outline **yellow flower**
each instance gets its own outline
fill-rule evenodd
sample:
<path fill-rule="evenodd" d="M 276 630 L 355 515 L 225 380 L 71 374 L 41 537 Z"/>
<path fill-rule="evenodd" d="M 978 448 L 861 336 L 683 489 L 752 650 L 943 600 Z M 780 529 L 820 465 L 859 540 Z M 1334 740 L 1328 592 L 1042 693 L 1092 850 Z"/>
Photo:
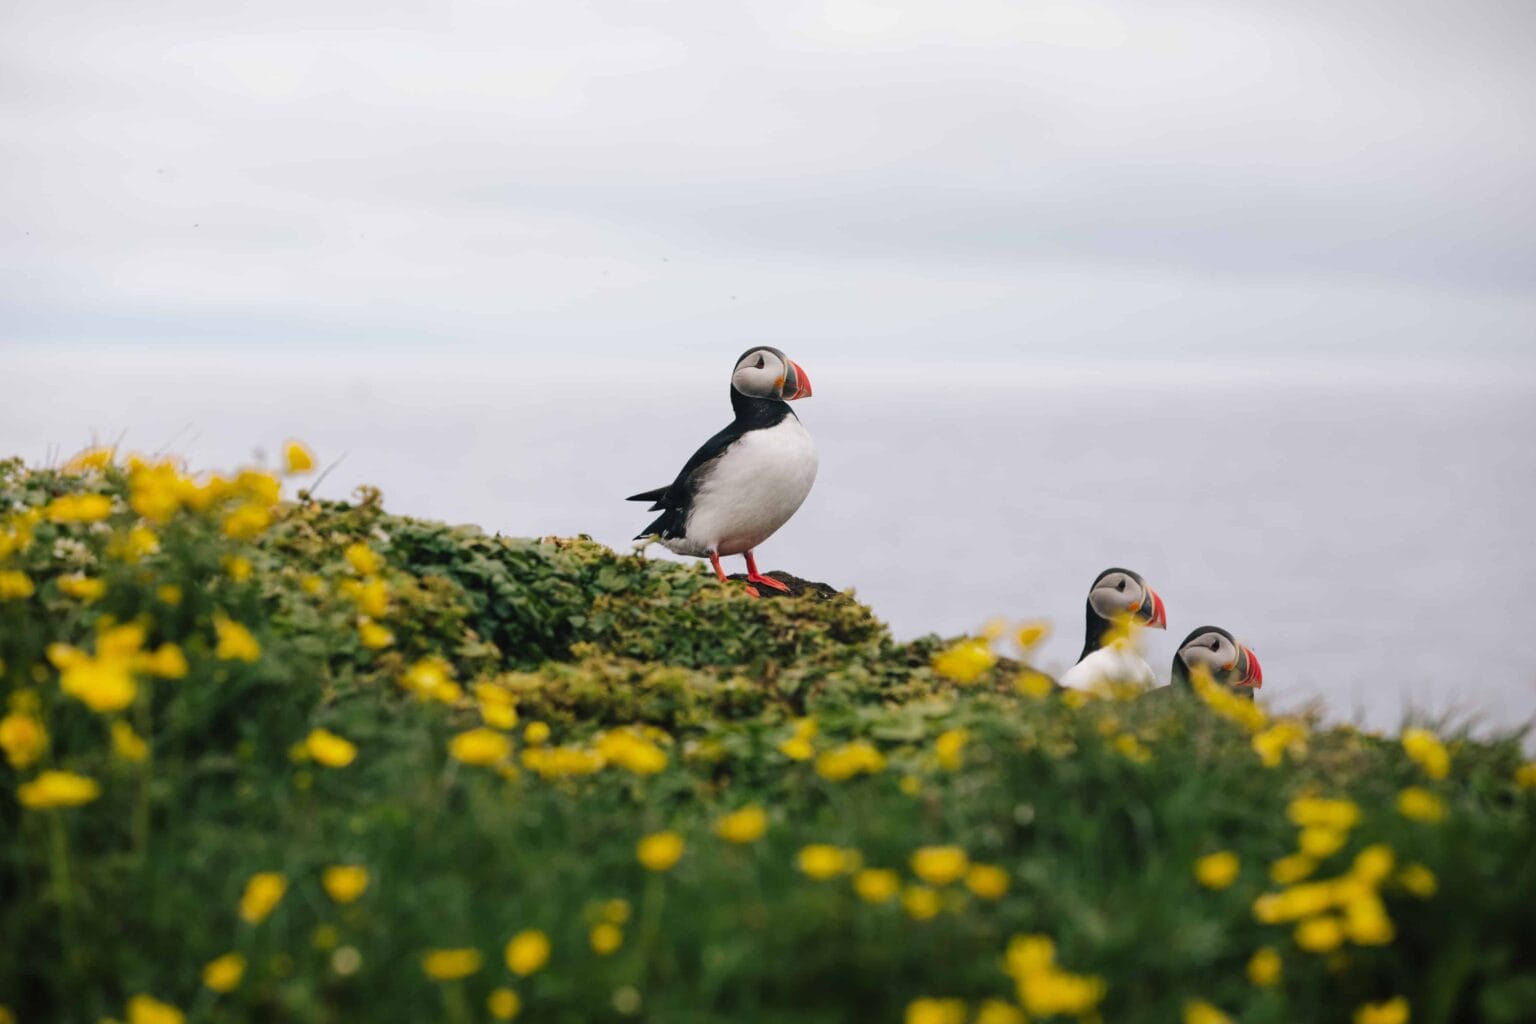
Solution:
<path fill-rule="evenodd" d="M 550 953 L 550 941 L 543 931 L 535 929 L 526 929 L 516 934 L 508 943 L 504 952 L 506 966 L 514 973 L 521 976 L 528 976 L 538 971 L 547 963 Z"/>
<path fill-rule="evenodd" d="M 779 752 L 792 760 L 800 761 L 809 760 L 814 754 L 814 749 L 810 740 L 800 736 L 793 736 L 777 744 Z"/>
<path fill-rule="evenodd" d="M 1197 880 L 1204 887 L 1215 890 L 1227 889 L 1236 879 L 1240 870 L 1240 860 L 1232 851 L 1223 850 L 1198 858 L 1194 865 L 1194 873 Z"/>
<path fill-rule="evenodd" d="M 134 763 L 141 763 L 148 758 L 148 748 L 144 739 L 137 734 L 127 722 L 120 720 L 112 721 L 110 733 L 112 745 L 115 753 L 124 760 Z"/>
<path fill-rule="evenodd" d="M 1383 844 L 1373 844 L 1361 850 L 1355 857 L 1350 870 L 1351 878 L 1371 886 L 1377 885 L 1390 875 L 1395 865 L 1395 856 L 1391 848 Z"/>
<path fill-rule="evenodd" d="M 592 927 L 589 933 L 589 944 L 594 953 L 599 956 L 608 956 L 617 950 L 622 944 L 624 936 L 622 930 L 615 925 L 605 922 L 600 922 Z"/>
<path fill-rule="evenodd" d="M 963 685 L 973 684 L 995 664 L 997 660 L 986 641 L 974 639 L 965 639 L 954 644 L 933 658 L 932 667 L 938 674 Z"/>
<path fill-rule="evenodd" d="M 1353 1024 L 1407 1024 L 1410 1018 L 1410 1010 L 1408 1002 L 1404 997 L 1399 996 L 1383 1002 L 1372 1004 L 1363 1004 L 1357 1008 L 1353 1016 Z"/>
<path fill-rule="evenodd" d="M 1019 673 L 1013 681 L 1013 688 L 1020 695 L 1036 700 L 1043 700 L 1056 690 L 1056 685 L 1050 677 L 1040 672 L 1031 669 L 1027 669 Z"/>
<path fill-rule="evenodd" d="M 71 574 L 58 578 L 58 587 L 66 596 L 79 600 L 86 604 L 90 604 L 102 598 L 106 592 L 106 583 L 100 579 L 77 574 Z"/>
<path fill-rule="evenodd" d="M 965 885 L 977 897 L 988 900 L 999 900 L 1007 893 L 1010 883 L 1008 873 L 1000 867 L 986 864 L 973 864 L 965 873 Z"/>
<path fill-rule="evenodd" d="M 664 770 L 667 764 L 667 754 L 638 729 L 626 727 L 602 732 L 595 739 L 595 749 L 606 763 L 623 768 L 638 775 L 652 775 Z"/>
<path fill-rule="evenodd" d="M 1345 930 L 1350 941 L 1359 946 L 1388 945 L 1395 937 L 1395 930 L 1382 902 L 1374 893 L 1363 893 L 1348 901 L 1345 906 Z"/>
<path fill-rule="evenodd" d="M 363 542 L 354 542 L 345 549 L 344 556 L 351 568 L 361 576 L 370 576 L 378 574 L 383 565 L 381 557 Z"/>
<path fill-rule="evenodd" d="M 253 566 L 249 559 L 242 556 L 225 556 L 221 561 L 222 566 L 229 577 L 236 582 L 246 582 L 253 573 Z"/>
<path fill-rule="evenodd" d="M 1431 870 L 1421 863 L 1410 863 L 1401 869 L 1396 880 L 1399 885 L 1410 893 L 1422 899 L 1427 899 L 1434 896 L 1438 888 L 1437 878 Z"/>
<path fill-rule="evenodd" d="M 1358 806 L 1348 799 L 1329 799 L 1304 796 L 1292 799 L 1287 808 L 1287 817 L 1297 827 L 1322 826 L 1344 831 L 1352 829 L 1358 821 L 1360 812 Z"/>
<path fill-rule="evenodd" d="M 551 729 L 547 723 L 540 721 L 534 721 L 527 724 L 524 730 L 524 740 L 528 745 L 538 746 L 548 742 L 551 735 Z"/>
<path fill-rule="evenodd" d="M 965 1002 L 958 999 L 945 999 L 919 998 L 910 1002 L 906 1008 L 904 1018 L 905 1024 L 964 1024 L 967 1015 Z"/>
<path fill-rule="evenodd" d="M 616 925 L 622 925 L 628 922 L 631 916 L 632 909 L 628 901 L 622 898 L 614 898 L 604 901 L 598 908 L 599 915 L 603 920 Z"/>
<path fill-rule="evenodd" d="M 1427 777 L 1433 780 L 1442 780 L 1448 775 L 1450 766 L 1450 756 L 1446 748 L 1435 734 L 1426 729 L 1417 728 L 1404 731 L 1400 741 L 1407 755 L 1421 767 Z"/>
<path fill-rule="evenodd" d="M 935 740 L 935 753 L 940 766 L 947 771 L 958 771 L 963 765 L 963 752 L 969 737 L 967 731 L 962 728 L 952 728 L 941 733 Z"/>
<path fill-rule="evenodd" d="M 1517 786 L 1524 789 L 1536 789 L 1536 760 L 1521 765 L 1514 774 L 1514 780 Z"/>
<path fill-rule="evenodd" d="M 451 704 L 457 701 L 461 695 L 460 687 L 450 679 L 451 666 L 442 658 L 433 656 L 419 660 L 407 669 L 401 679 L 401 685 L 421 699 L 436 700 L 446 704 Z"/>
<path fill-rule="evenodd" d="M 879 750 L 866 740 L 859 739 L 837 748 L 822 753 L 816 760 L 816 773 L 830 781 L 841 782 L 860 774 L 873 774 L 882 771 L 886 765 L 886 760 Z"/>
<path fill-rule="evenodd" d="M 74 665 L 63 672 L 60 681 L 61 691 L 83 702 L 93 711 L 104 713 L 119 711 L 133 702 L 138 689 L 129 671 L 128 661 L 118 658 L 97 657 Z"/>
<path fill-rule="evenodd" d="M 1338 918 L 1330 916 L 1320 916 L 1304 921 L 1295 928 L 1294 938 L 1298 947 L 1308 952 L 1317 953 L 1328 953 L 1337 950 L 1344 941 L 1345 933 L 1343 925 Z"/>
<path fill-rule="evenodd" d="M 1295 758 L 1306 753 L 1306 730 L 1298 723 L 1288 720 L 1282 720 L 1252 736 L 1251 746 L 1266 767 L 1274 768 L 1280 766 L 1287 751 Z"/>
<path fill-rule="evenodd" d="M 90 778 L 70 772 L 49 770 L 41 773 L 34 779 L 17 787 L 17 798 L 22 806 L 32 809 L 43 809 L 80 806 L 96 799 L 100 792 L 99 784 Z"/>
<path fill-rule="evenodd" d="M 179 646 L 171 642 L 162 643 L 153 653 L 139 656 L 135 663 L 137 668 L 144 672 L 161 678 L 174 679 L 184 678 L 189 670 L 188 662 Z"/>
<path fill-rule="evenodd" d="M 482 959 L 479 951 L 472 948 L 453 948 L 428 951 L 422 958 L 422 970 L 429 978 L 439 981 L 448 981 L 461 979 L 476 973 L 481 967 Z"/>
<path fill-rule="evenodd" d="M 329 897 L 336 903 L 345 905 L 356 901 L 367 889 L 370 882 L 369 873 L 365 867 L 358 865 L 334 865 L 326 868 L 322 875 L 322 885 Z"/>
<path fill-rule="evenodd" d="M 513 752 L 510 740 L 501 733 L 485 728 L 475 728 L 455 735 L 449 742 L 449 752 L 452 757 L 464 763 L 477 766 L 490 766 L 505 760 Z"/>
<path fill-rule="evenodd" d="M 898 785 L 899 791 L 910 797 L 914 797 L 920 794 L 922 790 L 922 782 L 917 776 L 910 774 L 906 774 L 899 780 Z"/>
<path fill-rule="evenodd" d="M 499 730 L 510 731 L 518 725 L 518 714 L 516 708 L 510 704 L 490 703 L 482 701 L 479 706 L 482 718 L 486 725 Z"/>
<path fill-rule="evenodd" d="M 1127 733 L 1116 736 L 1112 745 L 1117 752 L 1135 762 L 1143 764 L 1149 763 L 1152 755 L 1133 735 Z"/>
<path fill-rule="evenodd" d="M 156 591 L 156 596 L 162 602 L 172 607 L 179 606 L 183 599 L 183 589 L 177 584 L 161 584 Z"/>
<path fill-rule="evenodd" d="M 15 570 L 2 570 L 0 574 L 0 600 L 24 599 L 32 596 L 35 591 L 35 586 L 31 580 L 25 573 Z"/>
<path fill-rule="evenodd" d="M 801 848 L 797 855 L 797 867 L 802 873 L 815 880 L 827 880 L 849 870 L 849 862 L 845 849 L 829 844 L 810 844 Z"/>
<path fill-rule="evenodd" d="M 1323 860 L 1343 847 L 1347 840 L 1347 833 L 1334 828 L 1319 825 L 1302 828 L 1298 838 L 1298 843 L 1301 853 L 1316 860 Z"/>
<path fill-rule="evenodd" d="M 1026 1017 L 1018 1007 L 998 999 L 988 999 L 981 1004 L 972 1024 L 1028 1024 Z"/>
<path fill-rule="evenodd" d="M 1185 1003 L 1183 1009 L 1183 1024 L 1231 1024 L 1232 1018 L 1218 1008 L 1203 1000 L 1193 1000 Z"/>
<path fill-rule="evenodd" d="M 683 854 L 685 846 L 683 838 L 675 831 L 662 831 L 647 835 L 638 841 L 636 848 L 636 856 L 640 863 L 649 870 L 657 872 L 666 872 L 674 867 Z"/>
<path fill-rule="evenodd" d="M 395 640 L 394 634 L 386 627 L 364 616 L 359 620 L 358 627 L 359 639 L 364 647 L 376 650 L 386 648 L 393 644 Z"/>
<path fill-rule="evenodd" d="M 1412 820 L 1433 823 L 1443 821 L 1446 812 L 1443 801 L 1437 796 L 1424 788 L 1414 786 L 1401 790 L 1397 799 L 1397 808 L 1400 814 Z"/>
<path fill-rule="evenodd" d="M 902 893 L 902 907 L 909 917 L 917 921 L 927 921 L 936 916 L 941 908 L 940 894 L 934 889 L 924 885 L 908 885 Z"/>
<path fill-rule="evenodd" d="M 954 845 L 921 847 L 911 855 L 910 864 L 915 875 L 928 884 L 942 887 L 952 883 L 964 876 L 970 863 L 965 849 Z"/>
<path fill-rule="evenodd" d="M 724 816 L 716 822 L 715 831 L 719 837 L 733 843 L 744 844 L 755 842 L 765 834 L 768 822 L 766 813 L 762 807 L 755 805 L 749 805 Z"/>
<path fill-rule="evenodd" d="M 297 440 L 290 440 L 285 446 L 284 453 L 285 467 L 288 475 L 301 475 L 312 471 L 316 465 L 311 450 Z"/>
<path fill-rule="evenodd" d="M 261 535 L 271 523 L 271 513 L 265 508 L 255 503 L 247 502 L 239 505 L 227 514 L 222 521 L 222 531 L 227 537 L 237 540 L 252 540 Z"/>
<path fill-rule="evenodd" d="M 1249 982 L 1258 987 L 1273 987 L 1278 981 L 1282 972 L 1282 961 L 1278 953 L 1272 948 L 1266 946 L 1255 952 L 1248 962 L 1246 971 Z"/>
<path fill-rule="evenodd" d="M 323 766 L 334 768 L 348 767 L 355 760 L 357 753 L 355 745 L 342 737 L 322 728 L 316 728 L 306 737 L 305 748 L 310 757 Z"/>
<path fill-rule="evenodd" d="M 185 1018 L 183 1013 L 175 1007 L 144 994 L 137 994 L 129 998 L 127 1005 L 127 1024 L 183 1024 Z"/>
<path fill-rule="evenodd" d="M 900 890 L 900 879 L 895 870 L 872 868 L 859 871 L 854 877 L 853 882 L 854 889 L 859 898 L 868 903 L 877 904 L 888 902 Z"/>
<path fill-rule="evenodd" d="M 0 746 L 13 769 L 21 770 L 31 765 L 48 745 L 48 734 L 42 722 L 31 714 L 13 711 L 0 720 Z"/>
<path fill-rule="evenodd" d="M 275 872 L 260 872 L 249 878 L 239 903 L 239 916 L 248 923 L 254 925 L 266 919 L 282 899 L 286 891 L 287 882 L 284 876 Z"/>
<path fill-rule="evenodd" d="M 511 1020 L 519 1014 L 522 1005 L 520 997 L 511 988 L 499 987 L 491 992 L 487 1000 L 487 1010 L 495 1020 Z"/>
<path fill-rule="evenodd" d="M 103 494 L 75 494 L 56 497 L 44 510 L 44 514 L 49 521 L 55 523 L 83 523 L 99 521 L 109 516 L 112 510 L 111 499 Z"/>
<path fill-rule="evenodd" d="M 1307 878 L 1316 870 L 1317 864 L 1313 859 L 1302 853 L 1295 853 L 1278 859 L 1271 864 L 1269 870 L 1270 877 L 1276 884 L 1289 885 Z"/>
<path fill-rule="evenodd" d="M 246 968 L 246 960 L 241 954 L 232 952 L 219 957 L 206 964 L 203 969 L 202 976 L 204 986 L 217 993 L 226 993 L 236 988 L 240 983 Z"/>
<path fill-rule="evenodd" d="M 375 578 L 362 581 L 351 579 L 343 580 L 340 587 L 342 593 L 354 602 L 363 614 L 376 619 L 384 618 L 390 611 L 390 587 L 384 580 Z"/>
<path fill-rule="evenodd" d="M 115 449 L 111 447 L 95 446 L 81 451 L 69 459 L 62 468 L 64 473 L 79 474 L 91 470 L 101 470 L 112 464 L 115 453 Z"/>
<path fill-rule="evenodd" d="M 248 662 L 254 662 L 260 658 L 260 645 L 245 626 L 232 620 L 221 614 L 215 614 L 213 620 L 217 641 L 215 653 L 219 660 L 238 660 Z"/>
<path fill-rule="evenodd" d="M 1015 639 L 1018 645 L 1022 650 L 1027 651 L 1042 643 L 1051 633 L 1051 627 L 1048 621 L 1042 620 L 1033 620 L 1021 623 L 1015 634 Z"/>
<path fill-rule="evenodd" d="M 159 541 L 153 530 L 141 524 L 136 524 L 126 531 L 113 537 L 107 549 L 109 555 L 126 563 L 135 564 L 147 556 L 157 553 L 160 549 Z"/>

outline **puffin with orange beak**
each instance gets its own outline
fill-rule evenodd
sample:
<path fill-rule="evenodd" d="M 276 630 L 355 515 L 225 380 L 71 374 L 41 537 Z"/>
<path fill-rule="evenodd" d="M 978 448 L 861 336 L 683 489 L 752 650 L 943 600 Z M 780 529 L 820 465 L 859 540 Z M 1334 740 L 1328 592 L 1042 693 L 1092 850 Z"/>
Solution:
<path fill-rule="evenodd" d="M 721 582 L 727 579 L 719 559 L 724 556 L 744 554 L 748 571 L 748 591 L 758 597 L 757 585 L 788 591 L 784 583 L 758 572 L 753 550 L 786 523 L 804 502 L 816 478 L 818 459 L 814 443 L 788 402 L 812 396 L 811 383 L 806 371 L 776 348 L 761 346 L 749 350 L 737 360 L 731 376 L 730 398 L 736 418 L 692 455 L 671 485 L 631 496 L 627 500 L 653 502 L 649 510 L 662 512 L 636 539 L 654 539 L 676 554 L 708 558 Z"/>
<path fill-rule="evenodd" d="M 1085 643 L 1079 661 L 1059 679 L 1060 686 L 1077 689 L 1093 689 L 1106 684 L 1129 684 L 1147 687 L 1157 684 L 1153 670 L 1128 641 L 1130 631 L 1139 628 L 1166 629 L 1166 613 L 1163 600 L 1140 575 L 1128 569 L 1110 568 L 1099 574 L 1090 589 L 1087 601 Z"/>
<path fill-rule="evenodd" d="M 1263 676 L 1259 661 L 1252 649 L 1241 643 L 1227 630 L 1214 626 L 1202 626 L 1190 633 L 1181 644 L 1173 660 L 1170 685 L 1154 692 L 1158 694 L 1193 695 L 1191 675 L 1203 671 L 1215 682 L 1250 700 L 1254 699 L 1256 690 L 1262 686 Z"/>

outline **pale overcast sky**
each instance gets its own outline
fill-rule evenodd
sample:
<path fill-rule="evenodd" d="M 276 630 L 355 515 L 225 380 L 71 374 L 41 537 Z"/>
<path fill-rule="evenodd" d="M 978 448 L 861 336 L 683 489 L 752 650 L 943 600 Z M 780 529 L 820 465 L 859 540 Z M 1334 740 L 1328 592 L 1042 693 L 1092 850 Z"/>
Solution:
<path fill-rule="evenodd" d="M 1536 5 L 1527 0 L 1224 0 L 821 0 L 552 0 L 520 3 L 8 0 L 0 23 L 0 344 L 411 345 L 452 342 L 583 353 L 654 344 L 732 350 L 762 339 L 892 357 L 1209 353 L 1477 354 L 1502 359 L 1536 353 Z"/>

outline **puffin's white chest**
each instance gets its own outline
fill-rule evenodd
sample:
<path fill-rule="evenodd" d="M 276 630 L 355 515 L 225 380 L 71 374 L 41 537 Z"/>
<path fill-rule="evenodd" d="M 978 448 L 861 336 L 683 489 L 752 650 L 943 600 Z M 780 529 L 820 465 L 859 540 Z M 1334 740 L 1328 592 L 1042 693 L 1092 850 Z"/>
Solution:
<path fill-rule="evenodd" d="M 682 546 L 672 546 L 678 553 L 731 555 L 746 552 L 764 541 L 792 517 L 809 494 L 817 473 L 818 459 L 812 438 L 793 414 L 773 427 L 747 432 L 717 460 L 693 498 Z"/>
<path fill-rule="evenodd" d="M 1151 686 L 1156 684 L 1155 674 L 1145 660 L 1133 648 L 1112 644 L 1095 651 L 1074 666 L 1059 679 L 1060 685 L 1067 688 L 1088 690 L 1111 683 Z"/>

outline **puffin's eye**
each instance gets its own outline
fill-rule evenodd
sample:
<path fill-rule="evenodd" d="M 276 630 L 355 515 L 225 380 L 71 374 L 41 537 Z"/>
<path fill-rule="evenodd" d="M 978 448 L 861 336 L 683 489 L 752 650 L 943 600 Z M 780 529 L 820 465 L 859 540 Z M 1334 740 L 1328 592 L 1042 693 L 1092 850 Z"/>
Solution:
<path fill-rule="evenodd" d="M 1119 580 L 1116 586 L 1117 591 L 1123 592 L 1126 588 L 1126 580 L 1123 579 Z"/>
<path fill-rule="evenodd" d="M 1214 651 L 1220 650 L 1220 639 L 1212 639 L 1210 644 L 1210 648 Z"/>
<path fill-rule="evenodd" d="M 757 369 L 763 369 L 765 365 L 765 361 L 764 357 L 760 354 L 757 360 L 755 367 Z"/>

